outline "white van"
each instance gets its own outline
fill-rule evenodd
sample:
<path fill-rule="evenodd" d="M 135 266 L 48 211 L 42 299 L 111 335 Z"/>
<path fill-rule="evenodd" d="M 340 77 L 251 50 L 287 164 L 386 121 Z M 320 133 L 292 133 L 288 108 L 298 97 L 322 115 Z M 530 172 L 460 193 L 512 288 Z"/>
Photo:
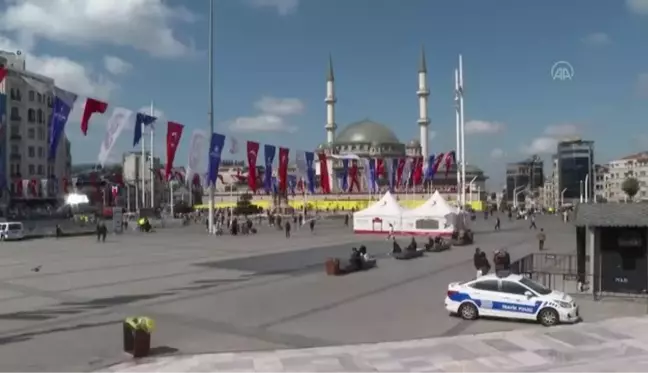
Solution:
<path fill-rule="evenodd" d="M 0 241 L 11 240 L 20 240 L 24 238 L 24 228 L 22 222 L 0 222 Z"/>

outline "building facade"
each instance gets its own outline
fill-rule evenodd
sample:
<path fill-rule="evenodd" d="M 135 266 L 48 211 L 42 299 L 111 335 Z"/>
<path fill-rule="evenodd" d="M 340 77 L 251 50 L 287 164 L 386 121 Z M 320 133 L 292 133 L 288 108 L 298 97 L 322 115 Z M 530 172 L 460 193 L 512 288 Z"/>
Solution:
<path fill-rule="evenodd" d="M 49 198 L 52 194 L 41 181 L 70 179 L 71 169 L 71 146 L 66 137 L 62 136 L 57 148 L 55 160 L 48 160 L 49 136 L 48 124 L 53 104 L 53 94 L 55 82 L 50 78 L 27 71 L 25 57 L 19 52 L 13 53 L 0 51 L 0 65 L 8 69 L 8 74 L 0 85 L 0 97 L 4 111 L 4 121 L 0 122 L 4 127 L 3 135 L 0 141 L 4 150 L 4 159 L 0 160 L 3 164 L 9 193 L 3 194 L 3 203 L 26 198 L 30 199 Z M 26 181 L 33 183 L 28 194 L 21 184 Z M 25 194 L 18 193 L 22 190 Z"/>
<path fill-rule="evenodd" d="M 627 196 L 622 187 L 623 183 L 627 178 L 632 177 L 638 180 L 640 188 L 638 194 L 633 198 L 636 200 L 648 200 L 648 152 L 641 152 L 624 157 L 620 159 L 609 162 L 606 168 L 607 172 L 603 175 L 604 179 L 603 194 L 606 199 L 611 202 L 627 201 Z"/>
<path fill-rule="evenodd" d="M 594 142 L 577 139 L 558 142 L 556 155 L 557 161 L 558 187 L 560 199 L 562 203 L 574 203 L 579 202 L 582 196 L 586 200 L 591 201 L 594 194 L 595 181 L 594 168 Z"/>
<path fill-rule="evenodd" d="M 514 201 L 517 196 L 517 202 L 524 202 L 528 193 L 523 191 L 535 192 L 544 186 L 544 163 L 538 156 L 534 156 L 521 162 L 514 162 L 506 164 L 506 201 Z"/>

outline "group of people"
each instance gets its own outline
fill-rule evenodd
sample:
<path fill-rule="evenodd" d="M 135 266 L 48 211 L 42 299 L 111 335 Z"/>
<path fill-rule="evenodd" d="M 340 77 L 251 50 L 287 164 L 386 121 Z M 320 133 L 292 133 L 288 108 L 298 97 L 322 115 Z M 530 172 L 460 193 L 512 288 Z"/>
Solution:
<path fill-rule="evenodd" d="M 357 271 L 373 267 L 376 263 L 376 259 L 369 254 L 368 254 L 366 246 L 362 245 L 359 249 L 355 247 L 352 248 L 351 255 L 349 259 L 349 266 L 347 267 L 347 271 Z"/>
<path fill-rule="evenodd" d="M 495 267 L 495 273 L 501 277 L 507 277 L 511 272 L 511 260 L 510 255 L 505 249 L 495 250 L 493 257 L 493 263 Z M 491 266 L 488 260 L 486 253 L 479 248 L 476 248 L 473 258 L 474 264 L 476 271 L 476 277 L 480 277 L 489 273 L 491 269 Z"/>

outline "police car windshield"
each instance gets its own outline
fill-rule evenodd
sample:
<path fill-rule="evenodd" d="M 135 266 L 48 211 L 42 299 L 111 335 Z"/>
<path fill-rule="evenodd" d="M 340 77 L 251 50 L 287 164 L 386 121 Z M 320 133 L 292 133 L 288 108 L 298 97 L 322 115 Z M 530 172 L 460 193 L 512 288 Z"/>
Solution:
<path fill-rule="evenodd" d="M 526 278 L 522 278 L 519 282 L 524 285 L 531 289 L 535 292 L 541 295 L 547 295 L 551 293 L 552 291 L 544 286 Z"/>

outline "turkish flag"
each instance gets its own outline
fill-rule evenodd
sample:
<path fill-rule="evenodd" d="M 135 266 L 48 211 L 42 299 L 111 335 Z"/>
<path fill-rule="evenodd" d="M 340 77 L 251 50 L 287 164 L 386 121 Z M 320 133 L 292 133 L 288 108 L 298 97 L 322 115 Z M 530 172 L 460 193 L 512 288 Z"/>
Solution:
<path fill-rule="evenodd" d="M 167 135 L 166 142 L 167 154 L 167 158 L 165 170 L 165 175 L 167 182 L 170 178 L 176 153 L 182 134 L 184 127 L 183 125 L 178 123 L 169 121 L 167 127 Z"/>
<path fill-rule="evenodd" d="M 115 185 L 114 184 L 111 188 L 111 189 L 113 200 L 117 200 L 116 199 L 119 193 L 119 186 Z"/>
<path fill-rule="evenodd" d="M 422 184 L 423 170 L 423 157 L 416 157 L 414 160 L 415 163 L 414 168 L 413 179 L 413 183 L 414 185 L 418 185 Z"/>
<path fill-rule="evenodd" d="M 325 153 L 318 153 L 318 157 L 320 168 L 320 183 L 323 193 L 330 193 L 331 190 L 330 185 L 330 181 L 327 163 L 327 158 Z"/>
<path fill-rule="evenodd" d="M 38 180 L 34 179 L 33 178 L 30 182 L 30 192 L 34 198 L 38 196 L 37 188 L 38 182 Z"/>
<path fill-rule="evenodd" d="M 396 185 L 400 186 L 401 184 L 403 174 L 405 166 L 407 159 L 405 158 L 399 158 L 396 173 Z"/>
<path fill-rule="evenodd" d="M 0 67 L 0 84 L 3 81 L 7 74 L 7 69 L 3 67 Z"/>
<path fill-rule="evenodd" d="M 384 159 L 376 159 L 376 173 L 377 179 L 386 174 L 385 173 Z"/>
<path fill-rule="evenodd" d="M 278 167 L 279 187 L 280 192 L 284 193 L 287 189 L 288 168 L 289 156 L 289 149 L 280 147 L 279 150 L 279 163 Z"/>
<path fill-rule="evenodd" d="M 349 187 L 349 192 L 353 192 L 354 186 L 355 184 L 356 190 L 356 191 L 360 192 L 360 186 L 358 178 L 358 167 L 357 163 L 354 159 L 349 170 L 349 176 L 350 180 Z"/>
<path fill-rule="evenodd" d="M 251 141 L 247 141 L 247 146 L 248 171 L 248 187 L 255 193 L 257 190 L 257 169 L 256 167 L 257 163 L 257 159 L 260 146 L 258 142 Z"/>
<path fill-rule="evenodd" d="M 108 105 L 107 103 L 90 98 L 87 98 L 85 105 L 81 123 L 81 130 L 84 136 L 88 134 L 87 133 L 90 117 L 95 113 L 99 113 L 102 114 L 106 112 Z"/>

